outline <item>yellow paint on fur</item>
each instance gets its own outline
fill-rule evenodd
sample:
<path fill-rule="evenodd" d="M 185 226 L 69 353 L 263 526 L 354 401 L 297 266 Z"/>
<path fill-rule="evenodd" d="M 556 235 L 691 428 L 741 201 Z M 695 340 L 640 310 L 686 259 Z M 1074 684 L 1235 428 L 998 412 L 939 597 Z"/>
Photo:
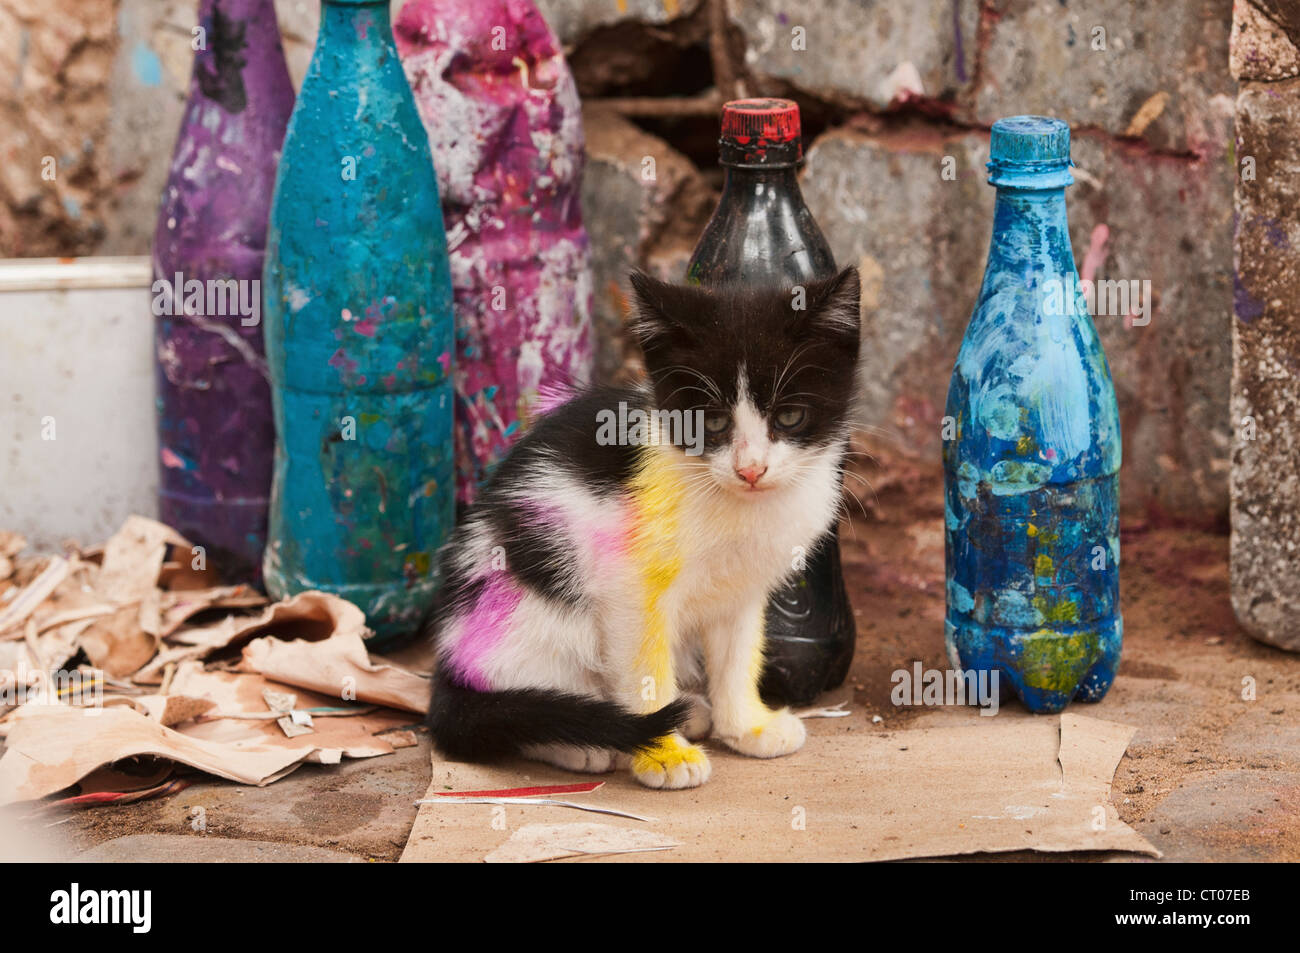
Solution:
<path fill-rule="evenodd" d="M 675 735 L 666 735 L 657 740 L 654 746 L 633 756 L 632 765 L 634 771 L 640 774 L 663 772 L 680 764 L 705 763 L 707 758 L 703 750 L 698 746 L 684 743 Z"/>
<path fill-rule="evenodd" d="M 667 454 L 651 445 L 642 450 L 642 466 L 632 482 L 633 529 L 631 535 L 631 553 L 643 583 L 643 627 L 635 662 L 638 672 L 651 677 L 655 688 L 653 697 L 642 699 L 645 710 L 658 710 L 676 694 L 672 667 L 673 635 L 663 601 L 681 570 L 682 560 L 678 545 L 680 498 L 680 478 Z"/>

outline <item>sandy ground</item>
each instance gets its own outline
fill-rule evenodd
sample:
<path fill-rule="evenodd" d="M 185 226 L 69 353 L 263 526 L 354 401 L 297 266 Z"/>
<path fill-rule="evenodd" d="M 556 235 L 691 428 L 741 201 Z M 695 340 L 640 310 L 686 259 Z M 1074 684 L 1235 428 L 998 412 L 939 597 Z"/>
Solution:
<path fill-rule="evenodd" d="M 1228 536 L 1130 516 L 1122 522 L 1121 596 L 1125 622 L 1124 648 L 1118 679 L 1102 703 L 1081 707 L 1082 712 L 1140 728 L 1116 773 L 1112 796 L 1120 815 L 1172 860 L 1300 860 L 1300 657 L 1258 643 L 1237 626 L 1229 603 Z M 890 703 L 890 673 L 919 659 L 928 667 L 947 668 L 943 645 L 944 573 L 941 472 L 879 454 L 879 462 L 857 466 L 875 492 L 850 479 L 862 504 L 843 536 L 843 553 L 858 625 L 858 650 L 850 676 L 856 701 L 894 727 L 924 726 L 925 709 L 899 709 Z M 1242 696 L 1253 682 L 1254 701 Z"/>
<path fill-rule="evenodd" d="M 1228 601 L 1227 536 L 1130 517 L 1124 522 L 1122 596 L 1126 624 L 1124 654 L 1118 679 L 1106 699 L 1083 712 L 1139 727 L 1116 774 L 1112 797 L 1120 815 L 1172 860 L 1300 860 L 1300 658 L 1256 643 L 1236 625 Z M 204 778 L 172 798 L 27 820 L 50 856 L 82 856 L 87 859 L 332 860 L 393 861 L 399 856 L 430 775 L 427 736 L 418 745 L 388 756 L 326 768 L 311 765 L 264 789 L 248 788 Z M 926 667 L 946 667 L 942 635 L 944 566 L 940 472 L 878 453 L 878 460 L 857 467 L 872 489 L 851 480 L 861 499 L 843 533 L 844 561 L 859 630 L 857 654 L 849 679 L 855 701 L 892 728 L 923 727 L 932 710 L 897 708 L 890 702 L 891 672 L 920 660 Z M 1068 855 L 1063 859 L 1110 859 L 1105 855 Z M 1001 859 L 1046 859 L 1035 854 L 1014 854 Z M 202 819 L 202 851 L 192 836 Z"/>

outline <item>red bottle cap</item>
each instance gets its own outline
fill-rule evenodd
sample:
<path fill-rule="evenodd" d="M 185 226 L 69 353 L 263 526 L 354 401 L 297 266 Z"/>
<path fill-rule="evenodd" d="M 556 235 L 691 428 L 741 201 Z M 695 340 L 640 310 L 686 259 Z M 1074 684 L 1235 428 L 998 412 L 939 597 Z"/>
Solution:
<path fill-rule="evenodd" d="M 798 104 L 789 99 L 758 98 L 732 101 L 724 104 L 720 144 L 722 162 L 734 165 L 769 165 L 788 164 L 799 161 L 802 157 L 800 114 Z"/>

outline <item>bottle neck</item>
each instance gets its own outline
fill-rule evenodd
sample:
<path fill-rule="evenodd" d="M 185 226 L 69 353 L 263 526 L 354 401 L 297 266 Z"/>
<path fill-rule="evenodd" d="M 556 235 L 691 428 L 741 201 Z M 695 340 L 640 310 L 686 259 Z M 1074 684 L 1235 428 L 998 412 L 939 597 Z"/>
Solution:
<path fill-rule="evenodd" d="M 230 113 L 241 113 L 249 102 L 277 102 L 287 95 L 292 103 L 292 89 L 285 62 L 273 0 L 200 0 L 197 25 L 203 32 L 194 36 L 194 44 L 203 43 L 195 52 L 191 84 L 192 90 L 219 104 Z"/>
<path fill-rule="evenodd" d="M 322 11 L 318 43 L 329 43 L 337 45 L 374 46 L 393 45 L 393 39 L 389 3 L 385 0 L 322 0 Z"/>
<path fill-rule="evenodd" d="M 207 25 L 213 18 L 215 14 L 219 14 L 230 20 L 243 21 L 254 19 L 264 14 L 269 10 L 274 11 L 274 0 L 199 0 L 198 11 L 200 24 Z"/>
<path fill-rule="evenodd" d="M 1035 276 L 1064 276 L 1076 272 L 1070 238 L 1064 187 L 1043 189 L 1023 189 L 999 187 L 996 194 L 993 230 L 988 262 L 988 273 L 1009 271 L 1022 275 L 1032 283 Z"/>
<path fill-rule="evenodd" d="M 781 197 L 789 198 L 803 206 L 803 200 L 794 165 L 779 167 L 748 166 L 744 167 L 726 166 L 723 191 L 720 201 L 724 203 L 742 199 L 748 204 L 756 200 L 773 201 Z"/>

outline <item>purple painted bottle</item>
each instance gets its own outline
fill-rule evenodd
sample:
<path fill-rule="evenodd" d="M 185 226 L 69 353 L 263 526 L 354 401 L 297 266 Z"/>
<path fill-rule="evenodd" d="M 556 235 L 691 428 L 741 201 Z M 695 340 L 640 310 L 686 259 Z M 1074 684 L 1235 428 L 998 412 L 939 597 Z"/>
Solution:
<path fill-rule="evenodd" d="M 261 326 L 261 281 L 269 211 L 277 164 L 294 98 L 272 0 L 201 0 L 190 90 L 160 208 L 153 245 L 153 311 L 156 317 L 157 394 L 160 446 L 160 518 L 206 550 L 209 562 L 231 581 L 258 581 L 265 538 L 274 432 Z"/>
<path fill-rule="evenodd" d="M 458 501 L 467 504 L 532 416 L 539 393 L 585 383 L 592 369 L 590 252 L 582 220 L 579 194 L 584 157 L 579 97 L 559 44 L 531 0 L 409 0 L 394 27 L 398 48 L 430 141 L 448 236 L 456 319 L 455 406 Z"/>

